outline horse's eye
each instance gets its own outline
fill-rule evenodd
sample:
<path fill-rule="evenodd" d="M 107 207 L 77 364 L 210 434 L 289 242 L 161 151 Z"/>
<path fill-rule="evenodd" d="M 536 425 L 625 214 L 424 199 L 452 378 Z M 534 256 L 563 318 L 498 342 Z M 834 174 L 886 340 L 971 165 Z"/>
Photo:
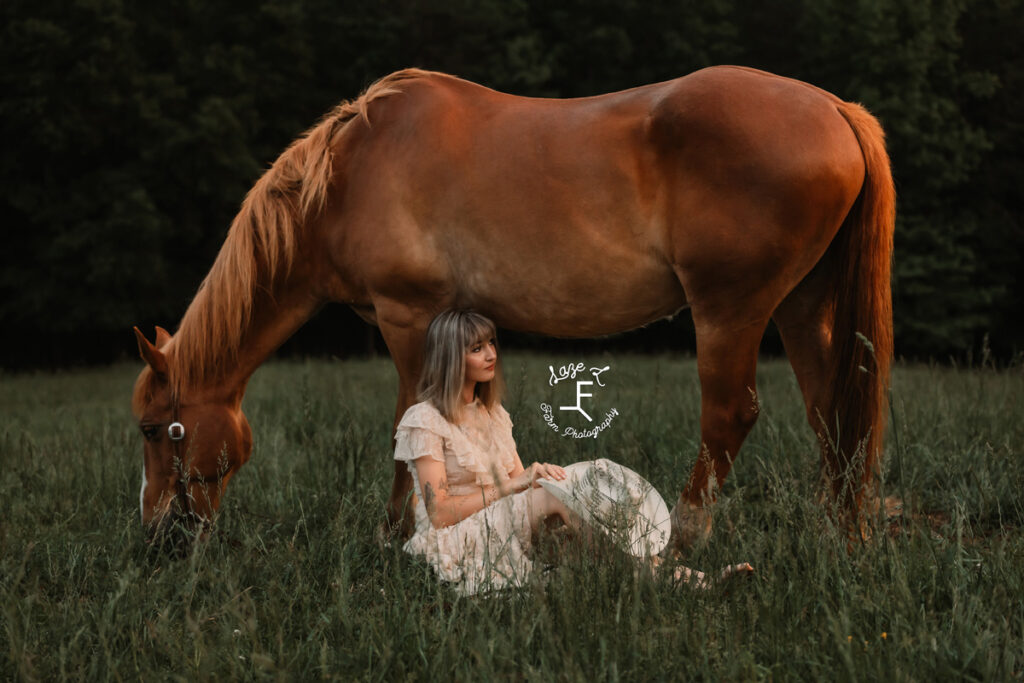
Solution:
<path fill-rule="evenodd" d="M 139 426 L 143 435 L 146 440 L 152 441 L 157 434 L 159 430 L 157 425 L 147 424 Z"/>

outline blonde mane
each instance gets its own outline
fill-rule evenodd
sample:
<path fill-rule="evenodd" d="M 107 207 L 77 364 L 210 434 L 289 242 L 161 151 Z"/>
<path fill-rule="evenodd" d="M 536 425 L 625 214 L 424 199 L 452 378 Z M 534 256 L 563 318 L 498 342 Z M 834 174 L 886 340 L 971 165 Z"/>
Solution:
<path fill-rule="evenodd" d="M 211 269 L 201 284 L 168 348 L 169 373 L 172 391 L 176 396 L 219 373 L 237 357 L 243 334 L 251 318 L 254 296 L 258 288 L 270 289 L 276 278 L 289 272 L 303 224 L 323 209 L 332 172 L 332 147 L 352 120 L 359 116 L 369 125 L 367 106 L 373 100 L 401 92 L 396 84 L 431 73 L 416 69 L 405 69 L 391 74 L 373 83 L 355 101 L 345 101 L 335 107 L 314 126 L 292 143 L 260 178 L 246 196 Z"/>

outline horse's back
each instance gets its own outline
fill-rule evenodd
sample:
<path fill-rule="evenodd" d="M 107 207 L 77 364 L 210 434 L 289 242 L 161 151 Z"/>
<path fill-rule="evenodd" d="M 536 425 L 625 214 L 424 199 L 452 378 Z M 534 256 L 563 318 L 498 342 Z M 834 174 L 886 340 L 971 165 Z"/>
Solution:
<path fill-rule="evenodd" d="M 447 188 L 461 186 L 470 175 L 475 186 L 488 188 L 488 210 L 506 193 L 557 201 L 557 187 L 597 204 L 593 213 L 607 213 L 613 204 L 657 222 L 655 214 L 669 207 L 658 202 L 684 186 L 712 198 L 726 187 L 733 198 L 744 196 L 757 203 L 757 216 L 773 204 L 800 204 L 807 187 L 826 192 L 834 185 L 860 185 L 863 170 L 860 150 L 852 131 L 837 109 L 838 98 L 809 84 L 744 67 L 709 67 L 680 78 L 603 95 L 568 99 L 531 98 L 506 94 L 451 76 L 429 72 L 403 86 L 403 95 L 378 101 L 388 118 L 376 131 L 407 179 L 424 179 Z M 798 216 L 777 216 L 778 221 L 796 221 Z M 441 188 L 431 196 L 444 198 Z"/>

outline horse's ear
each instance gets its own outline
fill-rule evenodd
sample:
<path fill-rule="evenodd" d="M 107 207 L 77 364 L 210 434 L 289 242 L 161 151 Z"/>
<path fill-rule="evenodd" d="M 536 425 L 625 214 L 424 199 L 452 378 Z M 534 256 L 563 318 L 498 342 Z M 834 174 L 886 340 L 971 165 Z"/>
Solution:
<path fill-rule="evenodd" d="M 168 368 L 166 358 L 162 352 L 155 346 L 148 341 L 143 334 L 137 327 L 133 327 L 138 344 L 140 355 L 158 377 L 164 380 L 167 379 Z"/>
<path fill-rule="evenodd" d="M 165 345 L 171 339 L 171 335 L 163 328 L 159 326 L 155 326 L 156 334 L 155 345 L 157 349 L 162 349 Z"/>

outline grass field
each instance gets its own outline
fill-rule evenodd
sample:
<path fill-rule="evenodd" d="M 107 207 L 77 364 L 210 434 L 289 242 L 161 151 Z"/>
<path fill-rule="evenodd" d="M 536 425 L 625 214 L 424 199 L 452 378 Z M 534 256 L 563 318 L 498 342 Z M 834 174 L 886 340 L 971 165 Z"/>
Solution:
<path fill-rule="evenodd" d="M 831 528 L 816 499 L 818 459 L 792 373 L 784 361 L 763 361 L 758 373 L 762 415 L 723 489 L 712 539 L 692 553 L 687 564 L 703 570 L 749 560 L 757 576 L 726 591 L 699 592 L 640 574 L 619 553 L 572 553 L 524 590 L 487 598 L 461 599 L 434 580 L 427 565 L 375 540 L 391 478 L 390 438 L 397 375 L 388 360 L 272 362 L 254 376 L 244 405 L 257 443 L 252 460 L 231 483 L 212 538 L 181 560 L 163 557 L 144 542 L 139 526 L 141 438 L 127 408 L 137 365 L 59 374 L 0 376 L 0 587 L 1 679 L 485 679 L 574 680 L 703 679 L 848 680 L 1021 680 L 1024 672 L 1024 369 L 897 366 L 893 384 L 895 424 L 890 428 L 882 495 L 903 501 L 902 513 L 883 523 L 872 541 L 847 553 L 845 535 Z M 538 406 L 548 392 L 548 365 L 578 360 L 509 353 L 505 358 L 509 410 L 522 459 L 563 463 L 608 456 L 648 477 L 672 505 L 698 452 L 699 396 L 693 359 L 595 356 L 582 360 L 611 367 L 601 397 L 621 414 L 597 439 L 566 440 L 546 427 Z"/>

